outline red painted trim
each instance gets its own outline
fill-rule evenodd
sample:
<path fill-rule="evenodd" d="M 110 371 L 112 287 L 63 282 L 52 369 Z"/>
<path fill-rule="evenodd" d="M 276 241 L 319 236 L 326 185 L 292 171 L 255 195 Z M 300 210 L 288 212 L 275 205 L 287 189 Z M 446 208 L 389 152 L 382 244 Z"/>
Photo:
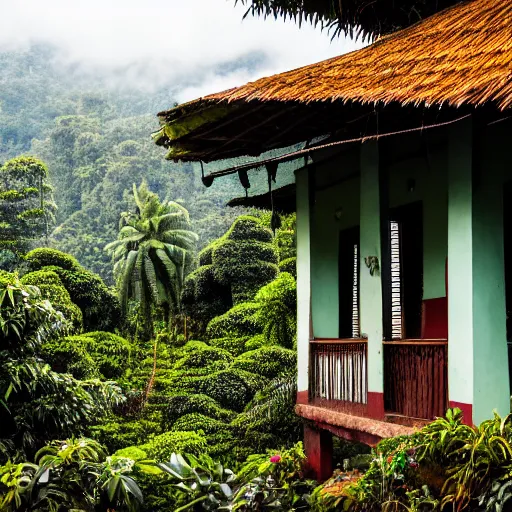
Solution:
<path fill-rule="evenodd" d="M 306 391 L 299 391 L 297 392 L 296 403 L 299 404 L 308 404 L 309 400 L 309 394 L 308 390 L 304 390 Z"/>
<path fill-rule="evenodd" d="M 374 419 L 385 420 L 384 397 L 383 393 L 375 392 L 368 392 L 367 397 L 367 416 Z"/>
<path fill-rule="evenodd" d="M 473 426 L 472 408 L 472 404 L 460 403 L 461 402 L 451 401 L 449 403 L 450 408 L 457 408 L 461 409 L 463 416 L 463 420 L 464 424 L 468 425 Z"/>
<path fill-rule="evenodd" d="M 429 299 L 422 301 L 422 321 L 421 338 L 436 338 L 447 339 L 448 335 L 448 304 L 447 297 L 441 297 L 439 298 Z"/>
<path fill-rule="evenodd" d="M 322 482 L 330 478 L 333 470 L 332 465 L 332 455 L 333 451 L 332 436 L 330 432 L 312 427 L 308 425 L 304 425 L 304 447 L 307 457 L 307 465 L 316 480 Z"/>

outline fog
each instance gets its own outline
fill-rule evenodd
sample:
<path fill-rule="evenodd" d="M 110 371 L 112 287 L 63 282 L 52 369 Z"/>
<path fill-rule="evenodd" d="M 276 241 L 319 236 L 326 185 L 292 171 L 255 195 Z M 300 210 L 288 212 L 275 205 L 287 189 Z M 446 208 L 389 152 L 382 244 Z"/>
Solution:
<path fill-rule="evenodd" d="M 43 0 L 0 0 L 0 52 L 26 49 L 35 44 L 51 45 L 56 48 L 54 65 L 82 76 L 97 77 L 112 87 L 130 87 L 149 91 L 166 86 L 172 88 L 179 102 L 241 84 L 259 77 L 291 69 L 350 51 L 362 45 L 342 37 L 331 40 L 331 35 L 309 25 L 298 26 L 291 21 L 247 17 L 243 20 L 246 7 L 240 5 L 234 6 L 234 0 Z"/>

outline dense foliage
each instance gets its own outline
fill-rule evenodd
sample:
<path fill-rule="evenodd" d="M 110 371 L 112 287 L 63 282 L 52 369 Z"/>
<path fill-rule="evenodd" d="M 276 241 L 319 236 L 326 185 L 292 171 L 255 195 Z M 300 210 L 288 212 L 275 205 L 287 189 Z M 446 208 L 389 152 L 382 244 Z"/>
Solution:
<path fill-rule="evenodd" d="M 0 167 L 0 262 L 9 260 L 7 253 L 15 255 L 25 252 L 30 243 L 40 238 L 44 235 L 47 237 L 55 220 L 54 214 L 56 206 L 53 200 L 52 189 L 48 177 L 48 170 L 45 164 L 36 158 L 27 156 L 10 159 Z"/>
<path fill-rule="evenodd" d="M 121 311 L 119 302 L 114 291 L 108 288 L 100 277 L 82 267 L 75 258 L 58 250 L 45 248 L 39 248 L 31 251 L 27 254 L 25 260 L 31 272 L 25 275 L 23 279 L 37 286 L 45 284 L 41 280 L 50 272 L 57 275 L 62 285 L 67 291 L 72 302 L 79 307 L 83 318 L 83 326 L 85 330 L 109 330 L 119 326 L 121 319 Z"/>
<path fill-rule="evenodd" d="M 165 86 L 149 95 L 127 87 L 114 92 L 85 76 L 62 71 L 56 64 L 57 59 L 52 47 L 34 46 L 21 52 L 0 53 L 0 164 L 20 155 L 33 155 L 46 163 L 57 207 L 55 230 L 51 225 L 49 240 L 51 246 L 75 256 L 85 268 L 99 275 L 110 285 L 114 284 L 113 271 L 109 255 L 103 251 L 104 246 L 116 238 L 120 213 L 133 207 L 132 185 L 146 179 L 150 188 L 164 200 L 171 198 L 184 205 L 190 213 L 193 231 L 200 236 L 199 244 L 202 248 L 225 231 L 241 211 L 224 207 L 228 200 L 240 194 L 243 189 L 236 178 L 224 180 L 207 189 L 202 184 L 199 171 L 190 164 L 171 164 L 164 160 L 162 150 L 151 141 L 150 133 L 159 127 L 154 113 L 174 103 L 168 92 L 174 89 Z M 257 193 L 259 183 L 252 181 L 253 190 Z"/>
<path fill-rule="evenodd" d="M 108 412 L 111 407 L 123 400 L 119 388 L 112 382 L 103 383 L 98 380 L 78 380 L 70 375 L 55 372 L 40 358 L 43 344 L 51 341 L 65 334 L 68 324 L 62 313 L 55 310 L 48 300 L 42 299 L 39 289 L 31 285 L 24 285 L 15 277 L 4 276 L 0 280 L 0 394 L 4 410 L 0 430 L 0 446 L 14 446 L 19 454 L 25 452 L 29 453 L 39 446 L 41 442 L 52 438 L 80 433 L 89 424 Z"/>

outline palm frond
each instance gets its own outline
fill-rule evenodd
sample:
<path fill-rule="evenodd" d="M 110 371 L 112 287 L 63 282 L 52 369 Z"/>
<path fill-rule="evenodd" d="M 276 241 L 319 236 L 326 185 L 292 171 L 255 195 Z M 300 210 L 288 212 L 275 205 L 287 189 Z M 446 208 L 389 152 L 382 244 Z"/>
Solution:
<path fill-rule="evenodd" d="M 188 225 L 190 222 L 190 218 L 188 210 L 180 204 L 174 201 L 168 201 L 167 204 L 168 207 L 176 209 L 183 216 L 187 223 Z"/>
<path fill-rule="evenodd" d="M 259 419 L 266 417 L 271 417 L 274 412 L 286 410 L 294 406 L 297 393 L 297 376 L 295 372 L 294 373 L 272 380 L 261 392 L 256 394 L 252 401 L 246 407 L 245 412 L 250 418 Z"/>
<path fill-rule="evenodd" d="M 157 278 L 153 262 L 147 253 L 144 258 L 144 271 L 146 279 L 146 283 L 151 292 L 152 297 L 155 303 L 160 304 L 160 297 L 158 291 Z"/>
<path fill-rule="evenodd" d="M 120 272 L 119 279 L 119 298 L 122 306 L 125 311 L 126 307 L 129 298 L 129 291 L 131 282 L 132 282 L 135 264 L 137 259 L 137 251 L 130 251 L 126 258 L 123 262 L 122 266 L 119 271 Z"/>

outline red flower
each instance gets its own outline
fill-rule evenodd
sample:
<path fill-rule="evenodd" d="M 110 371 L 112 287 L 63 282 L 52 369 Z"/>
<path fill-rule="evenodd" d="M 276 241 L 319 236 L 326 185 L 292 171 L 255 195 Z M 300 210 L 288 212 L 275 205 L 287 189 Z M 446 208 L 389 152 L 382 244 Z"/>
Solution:
<path fill-rule="evenodd" d="M 270 462 L 275 463 L 277 463 L 281 461 L 281 456 L 277 454 L 270 458 Z"/>

